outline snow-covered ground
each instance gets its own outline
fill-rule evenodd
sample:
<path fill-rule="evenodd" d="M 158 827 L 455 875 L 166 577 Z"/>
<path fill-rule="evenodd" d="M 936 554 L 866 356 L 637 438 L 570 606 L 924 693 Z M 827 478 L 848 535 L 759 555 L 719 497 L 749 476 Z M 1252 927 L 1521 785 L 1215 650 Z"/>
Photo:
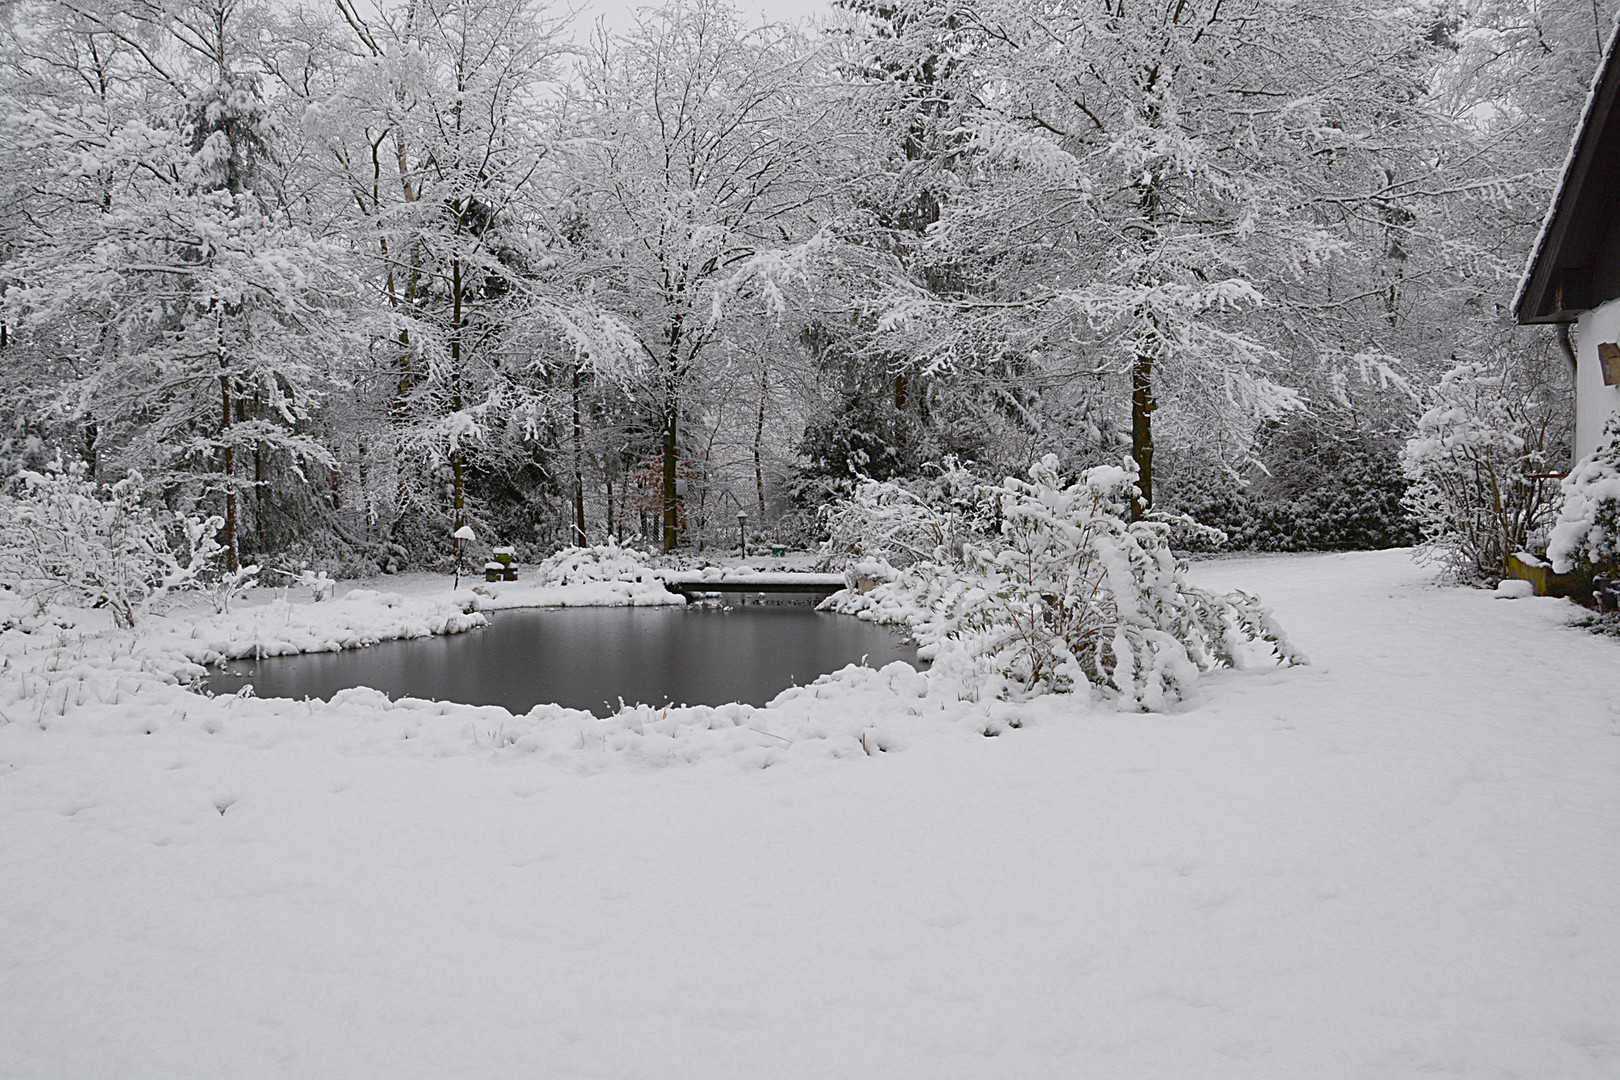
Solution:
<path fill-rule="evenodd" d="M 633 710 L 608 722 L 545 707 L 527 716 L 349 692 L 331 704 L 202 698 L 162 682 L 167 637 L 108 656 L 85 644 L 5 660 L 0 689 L 0 1077 L 176 1077 L 1051 1078 L 1616 1077 L 1620 1059 L 1620 644 L 1567 628 L 1568 603 L 1437 588 L 1399 552 L 1221 560 L 1194 567 L 1198 583 L 1260 592 L 1313 663 L 1309 668 L 1216 673 L 1175 715 L 1123 715 L 1051 697 L 1023 707 L 973 702 L 904 668 L 845 672 L 758 709 Z M 405 587 L 400 627 L 430 630 L 434 605 Z"/>

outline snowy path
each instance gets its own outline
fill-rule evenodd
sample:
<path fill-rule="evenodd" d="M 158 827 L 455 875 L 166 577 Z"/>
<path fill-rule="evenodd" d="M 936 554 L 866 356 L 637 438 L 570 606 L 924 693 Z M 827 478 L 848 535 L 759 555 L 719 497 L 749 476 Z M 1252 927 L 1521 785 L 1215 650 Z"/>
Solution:
<path fill-rule="evenodd" d="M 1563 628 L 1568 605 L 1430 588 L 1402 553 L 1226 560 L 1194 569 L 1203 584 L 1258 590 L 1315 663 L 1306 669 L 1219 674 L 1175 717 L 1067 713 L 1049 701 L 1027 710 L 1027 726 L 994 739 L 906 716 L 903 702 L 881 718 L 898 752 L 869 756 L 784 755 L 777 767 L 745 769 L 739 756 L 601 768 L 444 742 L 425 754 L 382 739 L 363 710 L 221 730 L 220 705 L 151 724 L 132 705 L 0 726 L 0 1077 L 213 1077 L 1010 1078 L 1614 1078 L 1620 1069 L 1620 644 Z"/>

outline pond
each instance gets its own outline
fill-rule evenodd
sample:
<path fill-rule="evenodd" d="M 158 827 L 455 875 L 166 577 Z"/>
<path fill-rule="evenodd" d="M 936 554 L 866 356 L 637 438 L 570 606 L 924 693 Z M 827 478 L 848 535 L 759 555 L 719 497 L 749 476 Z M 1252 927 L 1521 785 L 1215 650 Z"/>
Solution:
<path fill-rule="evenodd" d="M 327 698 L 341 689 L 370 686 L 396 699 L 406 696 L 479 705 L 499 705 L 520 714 L 545 701 L 609 716 L 619 703 L 678 704 L 766 703 L 783 690 L 862 660 L 874 669 L 899 659 L 917 665 L 916 647 L 895 629 L 805 607 L 756 605 L 722 609 L 692 607 L 516 609 L 491 612 L 491 626 L 457 635 L 387 642 L 363 649 L 231 662 L 208 678 L 207 689 L 222 695 L 252 684 L 258 697 Z"/>

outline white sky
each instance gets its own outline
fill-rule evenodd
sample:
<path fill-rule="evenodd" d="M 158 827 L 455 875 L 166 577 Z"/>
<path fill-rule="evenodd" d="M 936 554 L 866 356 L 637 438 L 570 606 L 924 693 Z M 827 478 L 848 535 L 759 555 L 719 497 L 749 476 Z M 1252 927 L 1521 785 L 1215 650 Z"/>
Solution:
<path fill-rule="evenodd" d="M 754 23 L 763 19 L 782 22 L 794 22 L 831 12 L 831 0 L 732 0 L 745 22 Z M 639 8 L 657 6 L 645 0 L 585 0 L 586 5 L 574 22 L 576 34 L 584 34 L 599 16 L 605 18 L 610 28 L 620 28 L 629 26 L 631 13 Z"/>

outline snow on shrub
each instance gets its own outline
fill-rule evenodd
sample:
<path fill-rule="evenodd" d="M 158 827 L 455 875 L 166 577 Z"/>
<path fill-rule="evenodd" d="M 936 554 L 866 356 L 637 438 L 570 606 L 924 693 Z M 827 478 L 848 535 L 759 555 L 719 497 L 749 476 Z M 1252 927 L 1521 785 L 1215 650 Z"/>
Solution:
<path fill-rule="evenodd" d="M 1506 575 L 1508 556 L 1531 546 L 1531 537 L 1550 522 L 1556 492 L 1548 476 L 1554 459 L 1562 454 L 1560 439 L 1562 411 L 1541 386 L 1510 365 L 1494 371 L 1479 363 L 1464 363 L 1447 372 L 1433 392 L 1434 404 L 1420 418 L 1416 435 L 1404 447 L 1403 468 L 1410 481 L 1405 503 L 1419 522 L 1424 538 L 1423 550 L 1466 580 L 1497 580 Z"/>
<path fill-rule="evenodd" d="M 213 538 L 223 519 L 182 517 L 144 505 L 141 499 L 142 476 L 135 471 L 112 485 L 97 485 L 85 476 L 82 464 L 63 467 L 58 457 L 44 472 L 25 470 L 15 475 L 0 496 L 0 576 L 41 611 L 55 601 L 107 608 L 118 627 L 130 628 L 153 601 L 171 592 L 200 586 L 208 562 L 222 549 Z M 170 532 L 185 542 L 184 554 L 171 547 Z"/>
<path fill-rule="evenodd" d="M 1556 573 L 1568 573 L 1583 561 L 1608 570 L 1620 569 L 1620 418 L 1611 419 L 1593 453 L 1580 461 L 1562 482 L 1563 502 L 1559 516 L 1551 534 L 1548 553 Z"/>
<path fill-rule="evenodd" d="M 261 658 L 313 652 L 329 652 L 368 647 L 383 641 L 456 634 L 488 624 L 486 615 L 465 609 L 458 601 L 424 597 L 413 598 L 369 589 L 351 589 L 344 597 L 317 604 L 293 603 L 285 596 L 259 607 L 185 619 L 153 619 L 144 633 L 145 646 L 155 654 L 167 650 L 203 666 L 225 659 Z"/>
<path fill-rule="evenodd" d="M 1054 455 L 1032 466 L 1028 481 L 1015 478 L 977 488 L 980 505 L 1000 526 L 963 538 L 961 562 L 938 559 L 917 562 L 895 580 L 864 594 L 840 593 L 828 605 L 872 619 L 908 622 L 940 671 L 960 673 L 985 693 L 1006 697 L 1040 691 L 1075 692 L 1095 688 L 1117 696 L 1122 708 L 1160 710 L 1184 695 L 1202 671 L 1222 666 L 1242 666 L 1258 654 L 1282 664 L 1305 663 L 1266 608 L 1246 593 L 1219 595 L 1192 585 L 1168 544 L 1168 522 L 1126 520 L 1135 489 L 1132 474 L 1117 466 L 1096 467 L 1072 484 L 1062 484 Z M 839 508 L 850 527 L 860 507 L 893 505 L 872 495 Z"/>
<path fill-rule="evenodd" d="M 521 580 L 486 583 L 474 587 L 477 607 L 486 610 L 526 607 L 641 606 L 683 605 L 686 598 L 664 586 L 665 573 L 645 553 L 610 542 L 600 546 L 563 548 L 520 574 Z"/>
<path fill-rule="evenodd" d="M 979 479 L 953 458 L 947 458 L 931 477 L 914 481 L 860 479 L 849 497 L 825 506 L 820 513 L 829 535 L 823 549 L 831 560 L 854 558 L 875 559 L 901 568 L 920 561 L 960 562 L 965 537 L 984 526 L 985 504 L 979 493 Z"/>
<path fill-rule="evenodd" d="M 532 583 L 539 586 L 568 586 L 600 582 L 641 581 L 655 572 L 639 551 L 610 544 L 585 547 L 566 547 L 541 561 L 529 575 Z"/>

